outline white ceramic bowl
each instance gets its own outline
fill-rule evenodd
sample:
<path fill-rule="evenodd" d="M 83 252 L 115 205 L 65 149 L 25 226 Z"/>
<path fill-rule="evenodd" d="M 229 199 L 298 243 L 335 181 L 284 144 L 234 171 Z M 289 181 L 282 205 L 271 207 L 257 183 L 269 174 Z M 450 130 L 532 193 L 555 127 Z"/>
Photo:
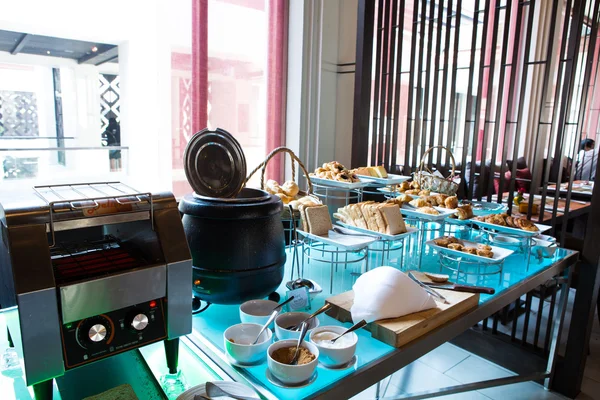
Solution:
<path fill-rule="evenodd" d="M 319 361 L 326 366 L 333 367 L 340 366 L 346 364 L 354 357 L 358 340 L 358 336 L 353 332 L 347 333 L 343 338 L 339 339 L 336 343 L 343 340 L 347 345 L 337 348 L 328 347 L 318 342 L 315 342 L 313 338 L 319 333 L 325 331 L 332 332 L 337 335 L 341 334 L 347 330 L 347 328 L 342 326 L 321 326 L 313 330 L 310 335 L 310 340 L 319 350 Z"/>
<path fill-rule="evenodd" d="M 277 307 L 279 303 L 269 300 L 251 300 L 241 304 L 239 309 L 240 319 L 242 323 L 251 323 L 263 325 L 267 322 L 275 307 Z M 273 324 L 269 327 L 272 328 Z"/>
<path fill-rule="evenodd" d="M 279 315 L 275 320 L 275 334 L 279 340 L 298 339 L 300 335 L 300 331 L 293 331 L 285 329 L 286 327 L 297 324 L 301 322 L 310 316 L 310 313 L 300 312 L 288 312 Z M 309 333 L 315 328 L 319 326 L 319 321 L 316 317 L 311 319 L 308 332 Z"/>
<path fill-rule="evenodd" d="M 263 360 L 272 341 L 272 333 L 268 328 L 264 331 L 256 344 L 248 344 L 253 342 L 262 328 L 263 325 L 242 323 L 231 326 L 223 333 L 225 347 L 228 354 L 237 362 L 243 364 L 253 364 Z M 230 342 L 231 338 L 234 342 Z"/>
<path fill-rule="evenodd" d="M 304 341 L 301 346 L 305 348 L 316 356 L 314 360 L 307 364 L 299 365 L 291 365 L 280 363 L 272 358 L 272 354 L 279 348 L 296 346 L 298 340 L 281 340 L 274 343 L 269 347 L 267 352 L 268 354 L 267 359 L 268 367 L 272 374 L 283 383 L 292 385 L 301 383 L 309 380 L 314 373 L 318 363 L 319 354 L 319 350 L 314 344 Z"/>

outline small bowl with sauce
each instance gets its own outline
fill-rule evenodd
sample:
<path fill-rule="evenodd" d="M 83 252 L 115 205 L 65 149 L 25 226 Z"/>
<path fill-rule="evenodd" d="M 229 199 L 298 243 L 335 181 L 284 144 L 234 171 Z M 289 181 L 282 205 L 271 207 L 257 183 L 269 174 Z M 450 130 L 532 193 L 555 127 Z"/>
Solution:
<path fill-rule="evenodd" d="M 224 339 L 224 346 L 228 355 L 236 362 L 240 364 L 254 364 L 263 360 L 266 352 L 272 341 L 272 333 L 268 328 L 263 332 L 256 344 L 252 344 L 263 326 L 256 324 L 242 323 L 231 326 L 223 333 Z"/>
<path fill-rule="evenodd" d="M 349 362 L 354 357 L 358 340 L 358 336 L 353 332 L 348 333 L 331 344 L 331 339 L 334 339 L 347 330 L 347 328 L 342 326 L 323 326 L 314 329 L 310 335 L 310 340 L 319 350 L 319 358 L 322 364 L 328 367 L 339 367 Z"/>
<path fill-rule="evenodd" d="M 303 340 L 300 350 L 301 352 L 297 365 L 291 365 L 290 362 L 295 352 L 297 340 L 289 340 L 281 340 L 272 344 L 268 349 L 267 353 L 268 355 L 267 359 L 268 367 L 272 374 L 284 384 L 293 385 L 297 385 L 307 381 L 312 377 L 315 372 L 317 366 L 320 352 L 315 344 Z"/>

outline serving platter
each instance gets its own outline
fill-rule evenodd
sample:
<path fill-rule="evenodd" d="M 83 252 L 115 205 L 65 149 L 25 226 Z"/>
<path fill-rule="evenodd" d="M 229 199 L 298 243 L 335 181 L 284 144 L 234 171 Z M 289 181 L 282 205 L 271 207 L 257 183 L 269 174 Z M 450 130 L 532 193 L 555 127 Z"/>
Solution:
<path fill-rule="evenodd" d="M 298 229 L 297 232 L 303 236 L 310 239 L 334 246 L 343 248 L 349 250 L 359 250 L 364 248 L 380 239 L 374 236 L 370 236 L 346 235 L 338 233 L 332 230 L 329 231 L 327 236 L 319 236 Z"/>
<path fill-rule="evenodd" d="M 378 183 L 382 184 L 389 185 L 399 184 L 412 178 L 411 176 L 407 176 L 392 174 L 388 174 L 388 178 L 383 178 L 364 175 L 356 175 L 362 180 L 369 180 Z"/>
<path fill-rule="evenodd" d="M 500 204 L 495 202 L 475 201 L 469 201 L 473 206 L 473 214 L 476 216 L 485 216 L 493 214 L 500 214 L 507 211 L 508 207 L 504 204 Z"/>
<path fill-rule="evenodd" d="M 438 215 L 423 213 L 418 211 L 413 207 L 409 205 L 403 204 L 400 210 L 402 214 L 411 217 L 419 218 L 431 221 L 437 221 L 442 220 L 455 213 L 456 213 L 456 209 L 449 209 L 438 207 L 432 207 L 441 213 Z"/>
<path fill-rule="evenodd" d="M 237 382 L 221 381 L 217 381 L 213 384 L 224 390 L 237 396 L 259 400 L 260 398 L 256 392 L 252 388 Z M 203 396 L 207 398 L 208 394 L 204 383 L 187 390 L 178 396 L 176 400 L 194 400 L 196 396 Z M 229 397 L 218 397 L 224 400 L 235 398 Z"/>
<path fill-rule="evenodd" d="M 388 241 L 393 241 L 402 239 L 418 231 L 416 227 L 407 226 L 407 232 L 401 234 L 393 235 L 386 234 L 363 228 L 347 224 L 340 221 L 335 222 L 341 226 L 349 230 L 366 234 L 372 235 L 381 239 Z"/>
<path fill-rule="evenodd" d="M 360 180 L 359 182 L 355 182 L 351 183 L 339 181 L 328 179 L 320 178 L 309 174 L 309 179 L 314 183 L 319 185 L 337 188 L 346 189 L 356 189 L 363 188 L 372 184 L 372 181 Z"/>
<path fill-rule="evenodd" d="M 425 243 L 429 246 L 435 249 L 439 252 L 441 251 L 458 256 L 463 258 L 472 260 L 484 263 L 495 263 L 499 262 L 503 260 L 515 252 L 515 251 L 495 246 L 490 246 L 493 253 L 493 257 L 491 258 L 481 256 L 447 248 L 435 244 L 434 240 L 430 240 Z M 479 243 L 463 240 L 462 241 L 465 247 L 473 247 L 477 248 Z"/>
<path fill-rule="evenodd" d="M 536 232 L 523 230 L 521 229 L 505 226 L 490 223 L 482 221 L 474 220 L 472 222 L 479 226 L 483 228 L 489 229 L 518 236 L 532 237 L 544 232 L 552 228 L 551 226 L 534 223 L 534 225 L 538 227 L 539 231 Z"/>

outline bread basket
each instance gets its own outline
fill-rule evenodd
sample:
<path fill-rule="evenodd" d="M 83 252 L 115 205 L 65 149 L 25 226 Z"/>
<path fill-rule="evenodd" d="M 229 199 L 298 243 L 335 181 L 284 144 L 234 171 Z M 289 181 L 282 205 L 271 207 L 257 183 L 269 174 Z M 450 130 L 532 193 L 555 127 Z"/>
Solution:
<path fill-rule="evenodd" d="M 261 182 L 260 180 L 261 189 L 265 190 L 265 178 L 266 168 L 270 160 L 280 153 L 288 154 L 291 159 L 292 180 L 294 180 L 297 184 L 296 177 L 296 163 L 299 165 L 307 179 L 307 191 L 300 190 L 295 198 L 296 199 L 307 196 L 311 196 L 320 203 L 322 202 L 316 196 L 312 194 L 313 190 L 313 186 L 306 168 L 299 158 L 295 154 L 292 150 L 286 147 L 282 146 L 271 151 L 267 156 L 264 161 L 259 164 L 255 169 L 251 171 L 246 179 L 246 184 L 257 171 L 261 170 Z M 290 220 L 291 218 L 289 207 L 285 204 L 281 216 L 282 220 Z M 294 210 L 294 215 L 296 218 L 300 218 L 299 210 Z"/>
<path fill-rule="evenodd" d="M 455 160 L 451 151 L 445 146 L 438 145 L 430 148 L 423 154 L 419 168 L 419 170 L 414 174 L 414 178 L 419 184 L 421 189 L 451 196 L 456 195 L 459 185 L 452 180 L 455 176 Z M 425 160 L 432 150 L 438 148 L 446 150 L 449 154 L 452 165 L 452 170 L 449 177 L 444 178 L 434 175 L 425 165 Z"/>

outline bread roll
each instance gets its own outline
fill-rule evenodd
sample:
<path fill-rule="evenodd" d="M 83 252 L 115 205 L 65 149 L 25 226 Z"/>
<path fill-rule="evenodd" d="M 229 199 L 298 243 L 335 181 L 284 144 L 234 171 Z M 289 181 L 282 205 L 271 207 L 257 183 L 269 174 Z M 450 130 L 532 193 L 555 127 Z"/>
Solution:
<path fill-rule="evenodd" d="M 298 194 L 299 190 L 298 186 L 295 182 L 290 180 L 291 181 L 287 181 L 281 186 L 281 190 L 288 196 L 293 198 L 294 197 Z"/>
<path fill-rule="evenodd" d="M 281 192 L 281 188 L 277 181 L 271 179 L 266 182 L 265 189 L 267 192 L 274 195 Z"/>

